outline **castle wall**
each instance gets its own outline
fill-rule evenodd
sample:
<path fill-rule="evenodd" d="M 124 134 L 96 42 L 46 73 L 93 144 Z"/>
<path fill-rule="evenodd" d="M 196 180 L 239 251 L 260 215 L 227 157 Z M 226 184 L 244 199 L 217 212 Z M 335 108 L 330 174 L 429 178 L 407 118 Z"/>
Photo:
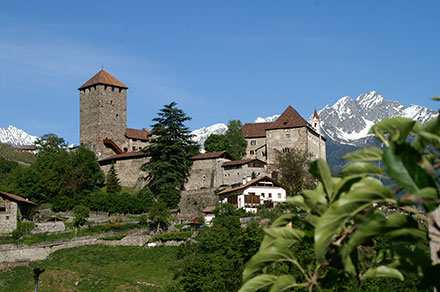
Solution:
<path fill-rule="evenodd" d="M 203 159 L 194 161 L 186 184 L 185 185 L 185 190 L 194 190 L 204 188 L 215 188 L 221 185 L 223 180 L 222 175 L 223 175 L 221 165 L 225 162 L 230 160 L 222 158 L 216 159 Z"/>
<path fill-rule="evenodd" d="M 269 173 L 267 169 L 267 167 L 250 167 L 246 164 L 244 165 L 238 167 L 240 168 L 227 169 L 223 168 L 223 178 L 222 185 L 231 185 L 237 183 L 242 183 L 243 179 L 245 179 L 252 176 L 253 171 L 257 176 L 264 176 L 269 175 Z"/>
<path fill-rule="evenodd" d="M 103 139 L 111 139 L 120 147 L 125 144 L 127 140 L 125 136 L 127 125 L 126 90 L 118 87 L 102 85 L 95 85 L 80 91 L 80 144 L 90 149 L 96 153 L 99 159 L 114 154 L 113 150 L 105 147 L 103 143 Z"/>
<path fill-rule="evenodd" d="M 277 162 L 277 151 L 283 152 L 283 148 L 295 149 L 299 149 L 304 151 L 308 149 L 308 141 L 307 137 L 308 131 L 306 127 L 302 127 L 298 128 L 278 129 L 270 130 L 266 131 L 267 137 L 267 164 L 273 164 Z"/>
<path fill-rule="evenodd" d="M 308 142 L 308 152 L 312 154 L 313 155 L 313 159 L 324 158 L 322 159 L 326 160 L 326 143 L 323 137 L 321 136 L 317 136 L 313 134 L 309 131 L 307 136 Z"/>
<path fill-rule="evenodd" d="M 139 157 L 137 158 L 126 159 L 116 160 L 115 163 L 115 169 L 117 173 L 119 179 L 122 186 L 133 187 L 137 189 L 143 188 L 146 184 L 146 179 L 147 173 L 141 170 L 142 166 L 149 161 L 149 157 Z M 111 167 L 111 163 L 105 165 L 101 165 L 101 168 L 106 175 Z"/>
<path fill-rule="evenodd" d="M 182 191 L 181 195 L 181 199 L 178 206 L 181 213 L 177 216 L 182 220 L 190 220 L 199 217 L 203 216 L 202 210 L 208 206 L 216 205 L 219 201 L 218 195 L 214 192 L 216 188 L 210 188 L 206 189 L 202 189 Z"/>
<path fill-rule="evenodd" d="M 246 154 L 244 158 L 245 159 L 254 159 L 256 158 L 265 161 L 266 159 L 266 147 L 264 146 L 266 143 L 266 137 L 259 137 L 257 138 L 245 138 L 248 144 L 246 150 Z"/>

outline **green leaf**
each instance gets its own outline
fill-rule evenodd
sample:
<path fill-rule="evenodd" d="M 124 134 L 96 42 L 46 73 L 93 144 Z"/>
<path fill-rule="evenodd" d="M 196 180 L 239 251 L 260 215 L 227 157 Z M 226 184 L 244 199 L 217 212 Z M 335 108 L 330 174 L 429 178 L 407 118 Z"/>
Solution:
<path fill-rule="evenodd" d="M 273 285 L 278 278 L 278 276 L 262 274 L 264 275 L 259 275 L 245 282 L 241 288 L 240 288 L 239 292 L 252 292 L 259 291 L 265 288 Z"/>
<path fill-rule="evenodd" d="M 389 140 L 394 141 L 401 143 L 405 142 L 409 133 L 410 133 L 417 122 L 413 120 L 408 118 L 398 117 L 387 119 L 381 121 L 377 123 L 370 129 L 369 134 L 375 134 L 379 133 L 383 135 L 388 134 L 390 135 Z"/>
<path fill-rule="evenodd" d="M 399 144 L 395 143 L 391 143 L 390 146 L 385 149 L 383 160 L 387 168 L 387 174 L 396 181 L 398 185 L 406 189 L 408 192 L 413 194 L 417 192 L 422 188 L 434 186 L 434 183 L 432 177 L 428 175 L 426 171 L 419 166 L 418 164 L 422 157 L 421 157 L 420 153 L 413 148 L 407 143 Z"/>
<path fill-rule="evenodd" d="M 320 159 L 313 161 L 310 166 L 310 173 L 316 177 L 322 184 L 324 187 L 325 192 L 328 196 L 330 199 L 333 195 L 333 187 L 334 187 L 332 179 L 330 170 L 328 166 L 325 161 L 321 158 Z"/>
<path fill-rule="evenodd" d="M 311 211 L 311 207 L 306 204 L 306 203 L 303 196 L 299 195 L 298 195 L 291 197 L 287 198 L 287 203 L 292 204 L 300 208 L 305 211 Z"/>
<path fill-rule="evenodd" d="M 306 235 L 306 233 L 302 230 L 292 228 L 288 227 L 276 227 L 274 228 L 266 229 L 265 232 L 269 235 L 277 239 L 284 239 L 290 241 L 292 245 L 296 243 L 301 241 Z"/>
<path fill-rule="evenodd" d="M 327 206 L 328 202 L 323 191 L 319 191 L 319 187 L 315 190 L 305 190 L 303 191 L 303 195 L 305 203 L 310 209 L 311 211 L 316 213 L 321 214 L 327 209 Z M 321 183 L 320 186 L 322 186 Z"/>
<path fill-rule="evenodd" d="M 382 154 L 383 154 L 381 149 L 377 147 L 368 147 L 358 150 L 348 153 L 342 157 L 343 160 L 358 161 L 377 161 L 382 159 Z"/>
<path fill-rule="evenodd" d="M 340 171 L 340 175 L 344 176 L 351 175 L 357 175 L 355 174 L 364 175 L 382 175 L 382 169 L 380 168 L 376 165 L 372 163 L 366 162 L 353 162 L 355 163 L 351 163 L 344 168 L 344 169 Z"/>
<path fill-rule="evenodd" d="M 375 203 L 384 202 L 391 202 L 396 203 L 394 192 L 382 185 L 380 181 L 371 177 L 366 177 L 353 185 L 351 189 L 348 193 L 343 193 L 340 198 L 330 205 L 330 206 L 318 220 L 316 225 L 314 237 L 315 241 L 315 253 L 318 259 L 323 259 L 330 243 L 333 237 L 341 231 L 346 222 L 352 218 L 359 212 Z"/>
<path fill-rule="evenodd" d="M 273 245 L 268 245 L 265 249 L 260 248 L 259 252 L 252 257 L 247 264 L 245 269 L 243 273 L 243 280 L 246 281 L 251 278 L 255 275 L 262 269 L 266 266 L 272 263 L 277 262 L 281 262 L 285 261 L 289 262 L 295 260 L 295 256 L 283 243 L 279 244 L 276 241 Z"/>
<path fill-rule="evenodd" d="M 404 280 L 404 278 L 400 271 L 394 268 L 393 268 L 386 266 L 378 266 L 380 267 L 368 269 L 362 276 L 362 278 L 368 279 L 369 278 L 377 278 L 381 277 L 392 278 L 396 278 L 402 281 Z"/>
<path fill-rule="evenodd" d="M 394 214 L 388 217 L 388 220 L 383 214 L 375 213 L 370 215 L 365 223 L 360 225 L 352 235 L 347 243 L 341 250 L 341 256 L 346 272 L 353 274 L 355 273 L 355 268 L 350 257 L 357 256 L 352 254 L 356 249 L 357 246 L 366 244 L 370 240 L 381 234 L 389 234 L 391 239 L 402 240 L 412 240 L 417 241 L 426 239 L 426 231 L 420 229 L 417 222 L 412 217 L 401 214 Z"/>
<path fill-rule="evenodd" d="M 291 275 L 283 275 L 279 277 L 278 278 L 276 282 L 275 282 L 270 291 L 271 292 L 281 292 L 293 287 L 297 287 L 299 285 L 296 283 L 296 279 Z"/>

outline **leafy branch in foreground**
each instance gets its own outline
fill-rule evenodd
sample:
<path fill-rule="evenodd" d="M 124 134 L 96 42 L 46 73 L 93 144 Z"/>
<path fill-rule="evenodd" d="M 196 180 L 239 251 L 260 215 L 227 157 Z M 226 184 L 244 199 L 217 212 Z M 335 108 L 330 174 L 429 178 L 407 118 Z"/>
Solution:
<path fill-rule="evenodd" d="M 268 230 L 258 252 L 248 262 L 243 274 L 243 285 L 240 291 L 247 292 L 270 288 L 270 291 L 284 291 L 296 288 L 310 291 L 333 287 L 342 279 L 356 278 L 360 281 L 367 279 L 384 277 L 404 280 L 405 271 L 416 272 L 428 286 L 440 288 L 439 279 L 440 265 L 438 261 L 439 237 L 440 231 L 439 220 L 434 214 L 439 211 L 439 185 L 440 119 L 431 120 L 424 125 L 409 119 L 397 117 L 379 122 L 372 127 L 370 131 L 384 145 L 384 149 L 369 147 L 348 154 L 342 157 L 352 163 L 342 170 L 339 177 L 332 177 L 327 165 L 322 159 L 312 163 L 310 171 L 320 182 L 315 190 L 306 190 L 300 195 L 290 198 L 289 202 L 297 207 L 301 212 L 281 215 Z M 397 209 L 409 205 L 420 205 L 425 210 L 428 218 L 429 230 L 410 215 L 397 212 L 387 216 L 381 210 Z M 308 244 L 313 245 L 313 253 L 299 256 L 293 252 L 295 246 L 301 246 Z M 377 243 L 381 236 L 387 236 L 393 244 L 379 249 Z M 416 243 L 430 241 L 432 258 L 424 251 Z M 382 183 L 381 178 L 394 181 L 397 186 L 394 189 Z M 288 265 L 288 271 L 277 269 L 280 265 Z M 373 162 L 379 162 L 387 169 L 382 169 Z M 408 142 L 408 135 L 413 135 L 412 143 Z"/>

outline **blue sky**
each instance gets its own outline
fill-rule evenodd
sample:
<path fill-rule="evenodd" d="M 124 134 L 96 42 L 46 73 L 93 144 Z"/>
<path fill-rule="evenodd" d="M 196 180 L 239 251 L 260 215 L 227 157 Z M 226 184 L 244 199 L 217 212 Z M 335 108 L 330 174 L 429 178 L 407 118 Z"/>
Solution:
<path fill-rule="evenodd" d="M 243 122 L 253 122 L 256 117 L 279 114 L 290 104 L 305 118 L 328 104 L 332 105 L 342 96 L 356 97 L 365 91 L 376 90 L 387 99 L 399 101 L 405 105 L 418 104 L 435 109 L 439 106 L 428 98 L 440 95 L 439 59 L 440 53 L 440 5 L 438 1 L 258 1 L 163 1 L 2 1 L 0 7 L 0 127 L 15 126 L 37 136 L 52 132 L 64 138 L 70 143 L 79 143 L 79 95 L 77 88 L 99 71 L 103 65 L 106 70 L 128 86 L 128 128 L 150 128 L 152 120 L 163 105 L 174 101 L 193 119 L 187 124 L 192 130 L 233 119 L 239 119 Z"/>

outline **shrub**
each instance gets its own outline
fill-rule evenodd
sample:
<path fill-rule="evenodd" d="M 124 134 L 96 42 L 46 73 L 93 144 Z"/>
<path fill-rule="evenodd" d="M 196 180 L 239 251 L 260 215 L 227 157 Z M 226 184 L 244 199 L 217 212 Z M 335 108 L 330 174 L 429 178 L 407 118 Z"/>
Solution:
<path fill-rule="evenodd" d="M 190 237 L 192 236 L 193 232 L 191 231 L 184 231 L 180 232 L 174 232 L 158 234 L 152 237 L 149 241 L 149 242 L 162 241 L 162 242 L 174 240 L 175 241 L 182 241 L 186 240 Z"/>

